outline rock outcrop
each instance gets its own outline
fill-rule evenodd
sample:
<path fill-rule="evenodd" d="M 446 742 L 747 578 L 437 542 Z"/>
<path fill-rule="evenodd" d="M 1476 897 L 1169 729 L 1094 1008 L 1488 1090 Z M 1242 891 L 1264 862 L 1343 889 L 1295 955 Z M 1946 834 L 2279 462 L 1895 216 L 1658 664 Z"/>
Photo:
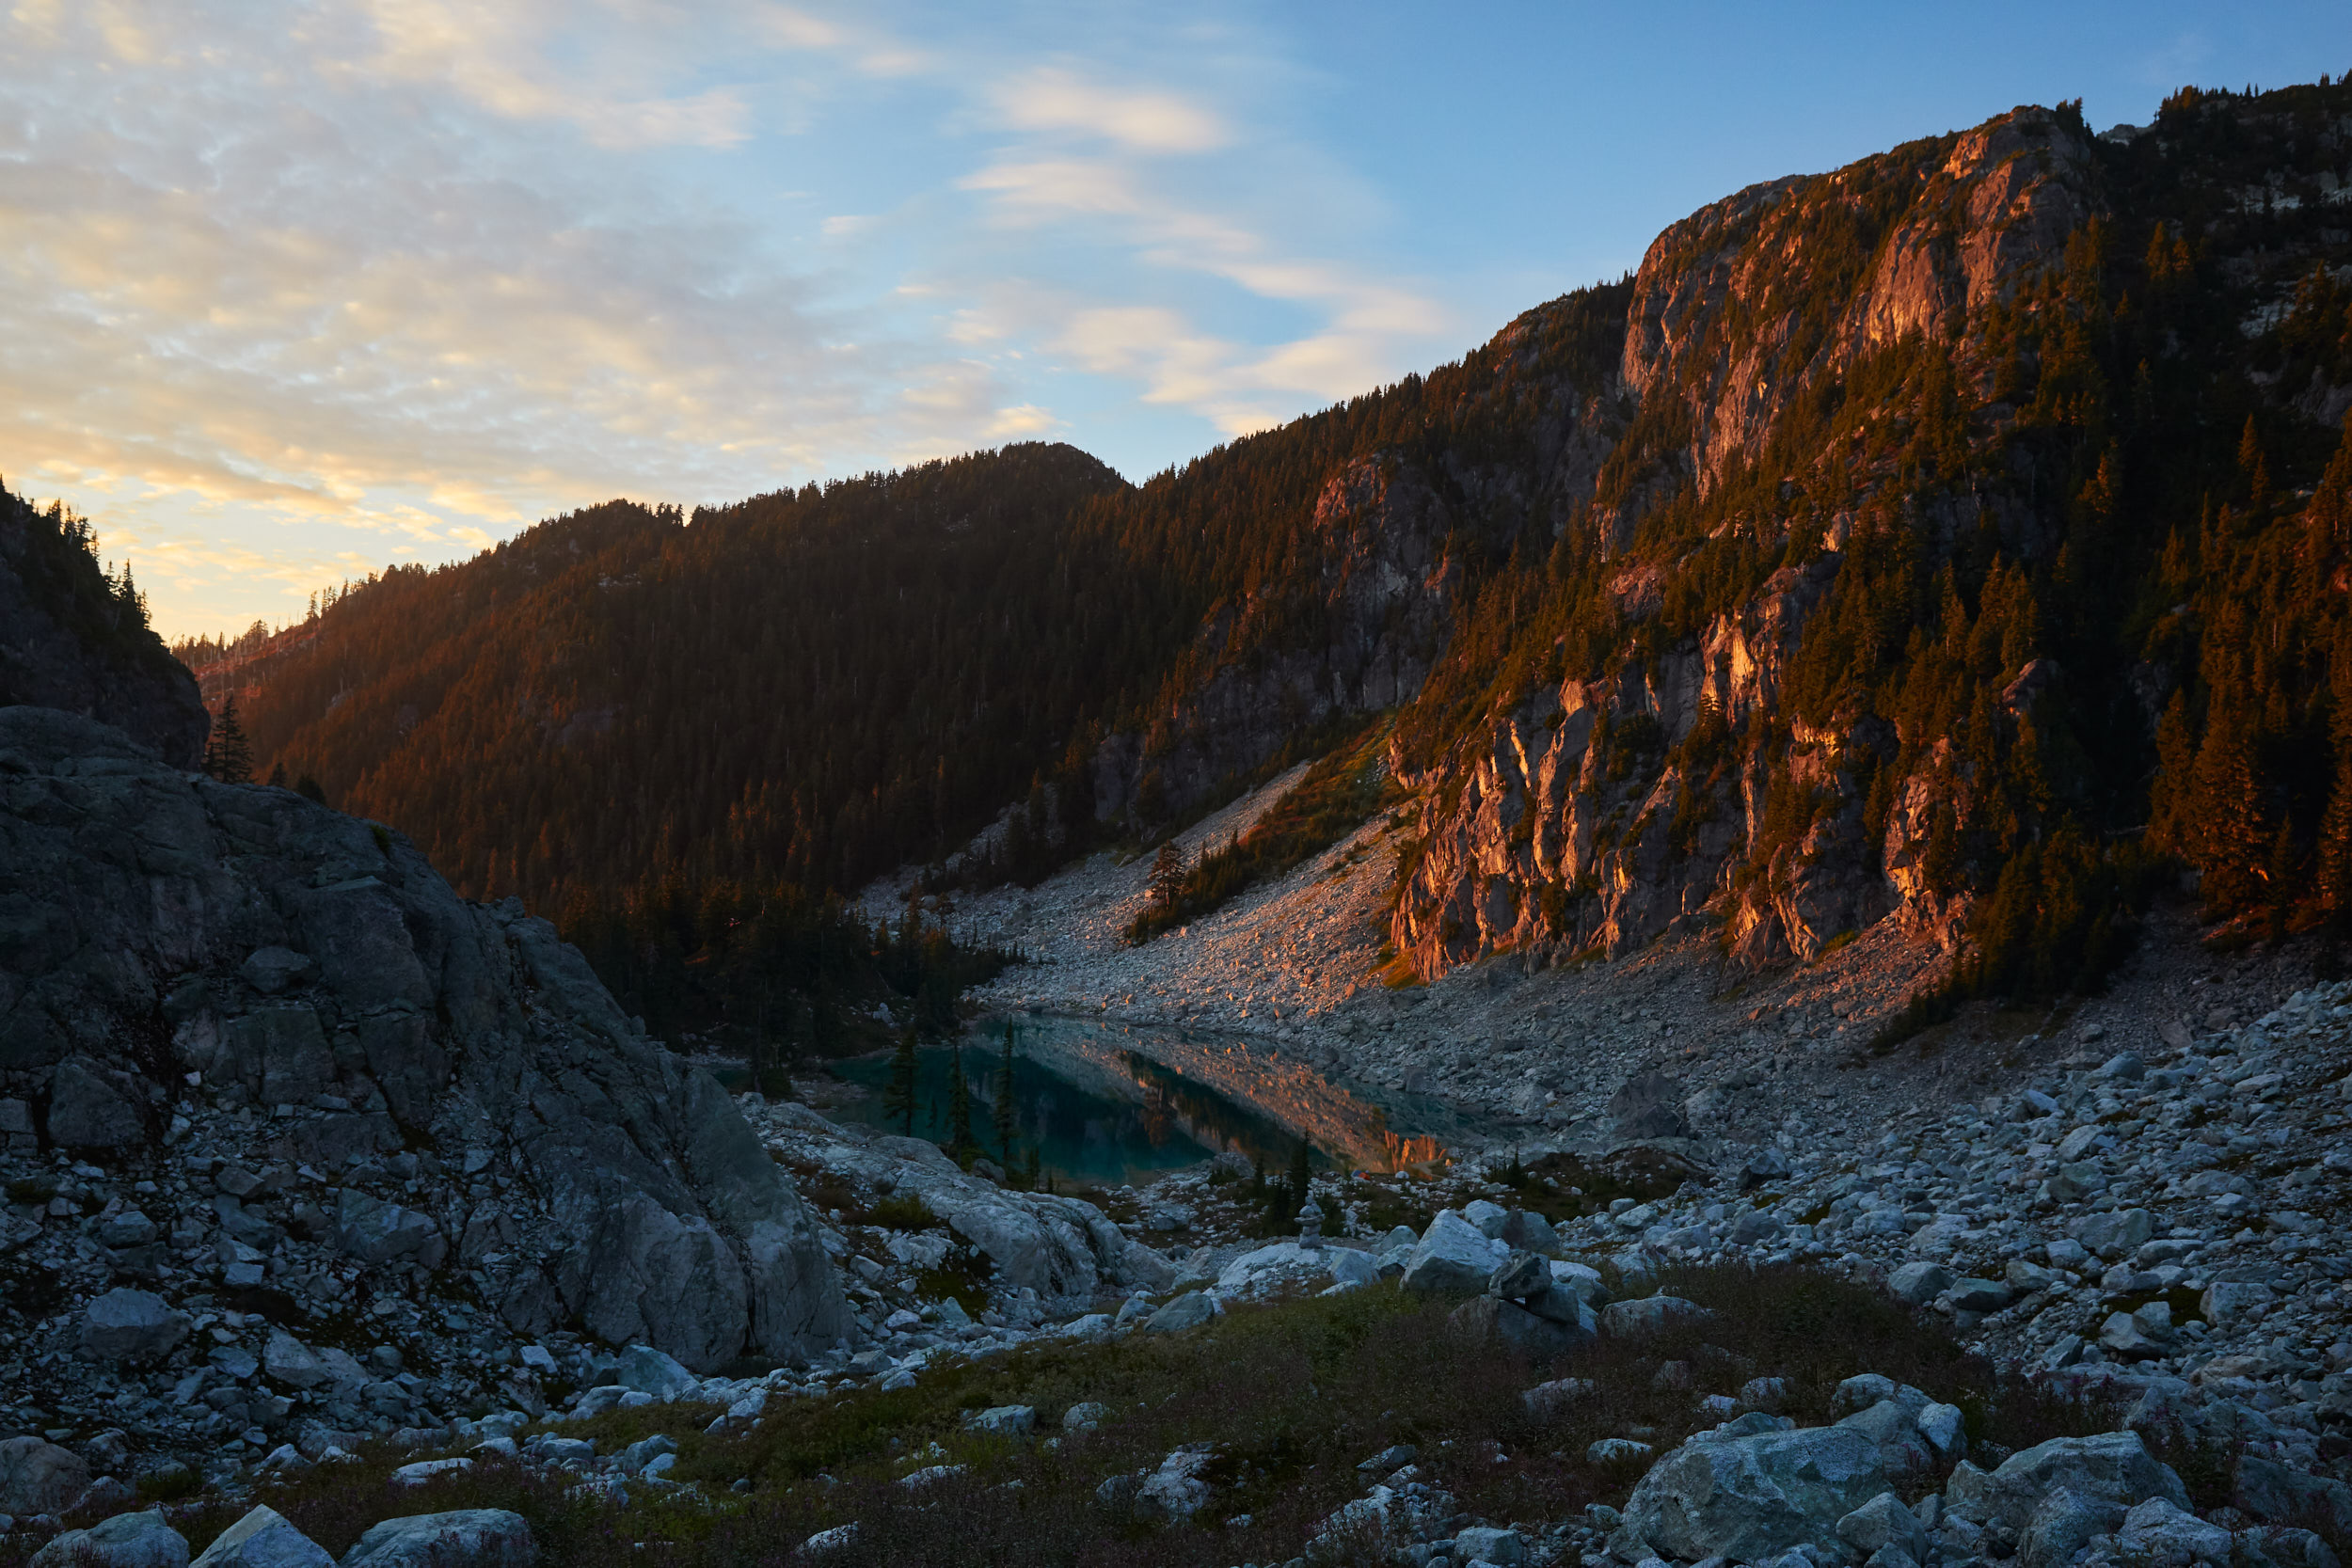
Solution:
<path fill-rule="evenodd" d="M 95 1305 L 76 1351 L 112 1360 L 167 1356 L 188 1325 L 158 1294 L 228 1289 L 291 1307 L 290 1325 L 396 1295 L 424 1302 L 463 1286 L 525 1336 L 576 1323 L 613 1344 L 648 1343 L 702 1370 L 748 1354 L 786 1359 L 828 1351 L 850 1330 L 841 1292 L 807 1213 L 734 1104 L 706 1073 L 687 1069 L 620 1012 L 577 953 L 514 902 L 489 908 L 461 901 L 405 839 L 277 788 L 224 785 L 171 768 L 110 727 L 52 708 L 0 708 L 0 1116 L 19 1162 L 56 1150 L 153 1184 L 108 1202 L 61 1284 L 95 1294 L 114 1273 L 147 1282 Z M 298 1387 L 310 1364 L 289 1350 L 278 1370 Z M 40 1268 L 45 1249 L 19 1244 L 9 1261 Z M 50 1232 L 75 1227 L 60 1198 Z"/>

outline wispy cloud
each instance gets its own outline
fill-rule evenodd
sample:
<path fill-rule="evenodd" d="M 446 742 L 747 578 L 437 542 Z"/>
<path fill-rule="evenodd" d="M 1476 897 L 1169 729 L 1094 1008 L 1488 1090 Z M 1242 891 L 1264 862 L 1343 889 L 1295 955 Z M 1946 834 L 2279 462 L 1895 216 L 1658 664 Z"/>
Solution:
<path fill-rule="evenodd" d="M 1333 258 L 1311 217 L 1255 198 L 1276 135 L 1209 90 L 1178 53 L 1129 47 L 1117 63 L 1027 46 L 1014 29 L 902 23 L 870 8 L 652 0 L 21 0 L 0 24 L 15 69 L 0 80 L 0 331 L 11 351 L 0 396 L 0 464 L 19 488 L 61 495 L 96 515 L 110 549 L 135 554 L 167 628 L 215 627 L 298 608 L 307 590 L 403 552 L 447 560 L 555 511 L 625 494 L 692 502 L 1017 438 L 1084 438 L 1092 412 L 1125 400 L 1166 420 L 1171 459 L 1206 433 L 1250 429 L 1392 373 L 1447 321 L 1413 285 Z"/>

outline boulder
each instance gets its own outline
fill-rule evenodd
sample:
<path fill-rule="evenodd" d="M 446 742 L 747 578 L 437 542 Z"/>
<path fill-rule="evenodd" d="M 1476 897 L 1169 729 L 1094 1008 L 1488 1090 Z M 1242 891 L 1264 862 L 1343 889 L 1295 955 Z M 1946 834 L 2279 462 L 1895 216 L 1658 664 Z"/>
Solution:
<path fill-rule="evenodd" d="M 118 1514 L 87 1528 L 68 1530 L 57 1535 L 32 1557 L 29 1568 L 187 1568 L 191 1555 L 187 1542 L 157 1511 L 141 1511 Z"/>
<path fill-rule="evenodd" d="M 332 1374 L 327 1365 L 292 1335 L 281 1328 L 273 1328 L 266 1339 L 261 1368 L 272 1381 L 298 1389 L 310 1389 L 331 1380 Z"/>
<path fill-rule="evenodd" d="M 1561 1322 L 1532 1312 L 1519 1304 L 1483 1294 L 1457 1307 L 1448 1319 L 1457 1329 L 1476 1337 L 1496 1339 L 1525 1355 L 1543 1360 L 1554 1356 L 1593 1337 L 1581 1323 Z"/>
<path fill-rule="evenodd" d="M 1638 1074 L 1622 1085 L 1606 1104 L 1605 1113 L 1612 1124 L 1614 1141 L 1624 1143 L 1666 1138 L 1688 1138 L 1692 1131 L 1679 1107 L 1684 1097 L 1678 1083 L 1663 1073 L 1654 1071 Z"/>
<path fill-rule="evenodd" d="M 335 1560 L 274 1510 L 264 1505 L 255 1507 L 216 1538 L 195 1560 L 190 1568 L 335 1568 Z"/>
<path fill-rule="evenodd" d="M 967 1416 L 964 1419 L 965 1430 L 985 1435 L 1013 1437 L 1029 1435 L 1036 1427 L 1036 1413 L 1033 1407 L 1025 1405 L 1004 1405 L 988 1408 Z"/>
<path fill-rule="evenodd" d="M 1202 1478 L 1215 1460 L 1213 1444 L 1188 1444 L 1168 1454 L 1156 1469 L 1142 1477 L 1131 1495 L 1134 1506 L 1142 1515 L 1180 1524 L 1190 1519 L 1210 1498 L 1210 1484 Z"/>
<path fill-rule="evenodd" d="M 80 1350 L 88 1358 L 107 1362 L 147 1364 L 163 1359 L 191 1332 L 191 1320 L 151 1292 L 130 1288 L 118 1288 L 96 1297 L 85 1310 L 80 1332 Z"/>
<path fill-rule="evenodd" d="M 1577 1403 L 1595 1396 L 1598 1386 L 1591 1379 L 1570 1377 L 1539 1384 L 1522 1392 L 1522 1402 L 1529 1416 L 1535 1420 L 1547 1422 L 1558 1419 Z"/>
<path fill-rule="evenodd" d="M 1515 1568 L 1526 1560 L 1528 1542 L 1517 1531 L 1497 1527 L 1470 1526 L 1458 1531 L 1453 1539 L 1453 1560 L 1457 1563 L 1485 1562 L 1502 1568 Z"/>
<path fill-rule="evenodd" d="M 59 1062 L 51 1076 L 47 1126 L 51 1141 L 60 1148 L 103 1149 L 133 1148 L 147 1143 L 150 1135 L 141 1108 L 92 1062 L 81 1057 Z"/>
<path fill-rule="evenodd" d="M 1409 1255 L 1400 1282 L 1405 1289 L 1435 1292 L 1473 1292 L 1484 1289 L 1497 1260 L 1495 1245 L 1476 1227 L 1452 1209 L 1437 1213 Z"/>
<path fill-rule="evenodd" d="M 266 995 L 275 995 L 306 982 L 316 973 L 316 966 L 309 957 L 282 946 L 271 945 L 256 949 L 239 968 L 239 974 L 256 990 Z"/>
<path fill-rule="evenodd" d="M 1179 1332 L 1211 1322 L 1218 1313 L 1217 1302 L 1206 1292 L 1193 1290 L 1176 1297 L 1157 1309 L 1145 1323 L 1145 1333 L 1167 1334 Z"/>
<path fill-rule="evenodd" d="M 655 1348 L 641 1344 L 629 1346 L 622 1352 L 616 1370 L 616 1378 L 622 1387 L 662 1401 L 674 1400 L 696 1388 L 699 1380 L 675 1358 Z"/>
<path fill-rule="evenodd" d="M 372 1526 L 342 1560 L 342 1568 L 532 1568 L 538 1557 L 531 1528 L 519 1514 L 501 1509 L 474 1509 L 394 1518 Z"/>
<path fill-rule="evenodd" d="M 2260 1455 L 2243 1454 L 2237 1460 L 2233 1481 L 2232 1504 L 2251 1517 L 2266 1523 L 2281 1524 L 2307 1518 L 2328 1518 L 2338 1532 L 2352 1532 L 2352 1489 L 2340 1482 L 2298 1472 Z"/>
<path fill-rule="evenodd" d="M 62 1513 L 88 1486 L 91 1478 L 88 1465 L 79 1455 L 28 1434 L 0 1441 L 0 1513 L 20 1515 Z"/>
<path fill-rule="evenodd" d="M 1503 1300 L 1523 1302 L 1530 1297 L 1549 1292 L 1552 1285 L 1552 1275 L 1546 1259 L 1533 1252 L 1515 1250 L 1495 1267 L 1486 1283 L 1486 1292 Z"/>
<path fill-rule="evenodd" d="M 2110 1532 L 2122 1524 L 2127 1513 L 2124 1505 L 2103 1497 L 2086 1495 L 2061 1485 L 2039 1499 L 2020 1534 L 2016 1560 L 2020 1568 L 2064 1568 L 2094 1535 Z"/>
<path fill-rule="evenodd" d="M 1883 1492 L 1837 1521 L 1836 1535 L 1866 1558 L 1892 1545 L 1916 1561 L 1924 1561 L 1930 1553 L 1927 1528 L 1894 1492 Z"/>
<path fill-rule="evenodd" d="M 2149 1242 L 2153 1234 L 2153 1217 L 2142 1207 L 2123 1211 L 2096 1213 L 2087 1216 L 2073 1227 L 2074 1238 L 2089 1251 L 2109 1260 L 2125 1257 Z"/>
<path fill-rule="evenodd" d="M 1905 1480 L 1925 1474 L 1934 1467 L 1938 1450 L 1920 1433 L 1915 1413 L 1926 1406 L 1910 1404 L 1899 1398 L 1888 1398 L 1836 1422 L 1838 1428 L 1862 1433 L 1874 1444 L 1881 1467 L 1889 1477 Z"/>
<path fill-rule="evenodd" d="M 1745 1423 L 1777 1419 L 1754 1414 L 1687 1441 L 1656 1464 L 1636 1484 L 1622 1512 L 1623 1523 L 1610 1544 L 1611 1550 L 1629 1562 L 1653 1553 L 1690 1562 L 1719 1556 L 1756 1563 L 1800 1544 L 1833 1540 L 1837 1522 L 1889 1488 L 1873 1443 L 1862 1433 L 1840 1427 L 1742 1432 Z"/>
<path fill-rule="evenodd" d="M 2149 1454 L 2137 1433 L 2119 1432 L 2082 1437 L 2056 1437 L 2010 1456 L 1954 1507 L 1977 1522 L 2023 1532 L 2042 1498 L 2065 1488 L 2085 1498 L 2129 1507 L 2153 1497 L 2185 1508 L 2189 1499 L 2178 1475 Z"/>
<path fill-rule="evenodd" d="M 1888 1276 L 1887 1289 L 1896 1298 L 1913 1306 L 1924 1306 L 1953 1286 L 1955 1276 L 1947 1269 L 1936 1263 L 1921 1260 L 1902 1264 Z"/>
<path fill-rule="evenodd" d="M 355 1188 L 344 1188 L 338 1196 L 334 1220 L 334 1240 L 340 1250 L 364 1263 L 381 1263 L 412 1259 L 429 1268 L 437 1267 L 447 1252 L 444 1241 L 430 1215 L 373 1197 Z"/>
<path fill-rule="evenodd" d="M 1677 1324 L 1704 1322 L 1713 1316 L 1709 1310 L 1685 1299 L 1663 1294 L 1613 1303 L 1599 1313 L 1599 1330 L 1614 1338 L 1646 1338 Z"/>
<path fill-rule="evenodd" d="M 2209 1523 L 2162 1498 L 2152 1498 L 2127 1510 L 2118 1534 L 2118 1544 L 2133 1560 L 2146 1562 L 2150 1568 L 2188 1568 L 2197 1562 L 2223 1564 L 2231 1562 L 2233 1539 L 2230 1530 Z"/>

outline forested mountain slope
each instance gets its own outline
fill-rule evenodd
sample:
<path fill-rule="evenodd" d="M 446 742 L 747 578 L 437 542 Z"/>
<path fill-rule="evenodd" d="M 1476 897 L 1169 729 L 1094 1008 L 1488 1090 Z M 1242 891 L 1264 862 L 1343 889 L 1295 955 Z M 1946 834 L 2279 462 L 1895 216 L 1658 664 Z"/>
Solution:
<path fill-rule="evenodd" d="M 2054 990 L 2093 975 L 2121 945 L 2137 888 L 2177 856 L 2218 914 L 2333 907 L 2352 881 L 2352 650 L 2343 608 L 2352 469 L 2338 430 L 2351 398 L 2352 91 L 2326 83 L 2256 96 L 2183 91 L 2146 132 L 2093 138 L 2074 108 L 2026 109 L 1832 172 L 1752 187 L 1667 230 L 1634 276 L 1534 309 L 1461 362 L 1218 450 L 1133 488 L 1067 448 L 1023 448 L 698 514 L 691 523 L 617 505 L 559 521 L 456 569 L 388 574 L 234 667 L 258 754 L 415 833 L 464 886 L 554 905 L 585 893 L 735 881 L 842 890 L 898 862 L 931 860 L 1025 795 L 1031 845 L 1099 820 L 1148 836 L 1257 768 L 1394 712 L 1391 762 L 1421 813 L 1391 929 L 1403 962 L 1423 975 L 1488 952 L 1620 952 L 1683 922 L 1719 928 L 1740 962 L 1801 958 L 1888 912 L 1987 956 L 1983 984 Z"/>

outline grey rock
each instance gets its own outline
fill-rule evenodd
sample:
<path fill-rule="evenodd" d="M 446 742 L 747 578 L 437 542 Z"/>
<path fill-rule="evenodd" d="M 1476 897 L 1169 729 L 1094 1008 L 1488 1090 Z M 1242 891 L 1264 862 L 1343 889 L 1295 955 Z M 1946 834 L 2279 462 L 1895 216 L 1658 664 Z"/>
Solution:
<path fill-rule="evenodd" d="M 290 1164 L 398 1150 L 403 1123 L 418 1154 L 436 1156 L 414 1197 L 330 1210 L 364 1267 L 402 1272 L 453 1245 L 429 1216 L 465 1208 L 444 1175 L 481 1148 L 516 1180 L 516 1223 L 532 1236 L 481 1275 L 485 1304 L 526 1338 L 575 1323 L 609 1344 L 647 1343 L 701 1370 L 748 1353 L 780 1358 L 821 1354 L 850 1329 L 850 1315 L 814 1223 L 724 1089 L 644 1038 L 551 927 L 513 906 L 465 903 L 401 836 L 278 790 L 194 780 L 99 724 L 38 708 L 0 707 L 0 752 L 11 759 L 0 800 L 0 910 L 37 910 L 40 922 L 9 948 L 12 1066 L 50 1085 L 48 1133 L 62 1146 L 142 1147 L 162 1131 L 148 1111 L 185 1093 L 177 1072 L 151 1078 L 133 1053 L 170 988 L 171 1054 L 213 1085 L 298 1113 L 273 1125 L 273 1157 Z M 318 970 L 295 1004 L 287 990 L 241 1015 L 222 1004 L 254 992 L 238 970 L 259 948 L 304 955 Z M 329 1092 L 361 1108 L 320 1115 L 310 1102 Z"/>
<path fill-rule="evenodd" d="M 2141 1207 L 2129 1210 L 2089 1215 L 2074 1227 L 2074 1237 L 2089 1251 L 2109 1260 L 2126 1256 L 2149 1242 L 2153 1233 L 2153 1220 L 2149 1212 Z"/>
<path fill-rule="evenodd" d="M 1896 1298 L 1914 1306 L 1924 1306 L 1953 1286 L 1954 1277 L 1949 1271 L 1937 1264 L 1922 1260 L 1906 1263 L 1895 1270 L 1888 1279 L 1887 1289 Z"/>
<path fill-rule="evenodd" d="M 2338 1531 L 2352 1530 L 2352 1490 L 2341 1482 L 2298 1472 L 2274 1461 L 2255 1454 L 2241 1454 L 2233 1476 L 2232 1503 L 2252 1518 L 2265 1522 L 2286 1523 L 2308 1517 L 2327 1518 Z"/>
<path fill-rule="evenodd" d="M 520 1515 L 503 1509 L 456 1511 L 389 1519 L 371 1527 L 342 1560 L 342 1568 L 532 1568 L 539 1555 L 530 1527 Z"/>
<path fill-rule="evenodd" d="M 2108 1532 L 2120 1526 L 2126 1515 L 2125 1506 L 2108 1498 L 2082 1494 L 2061 1485 L 2040 1498 L 2020 1534 L 2016 1560 L 2021 1568 L 2062 1568 L 2096 1535 Z"/>
<path fill-rule="evenodd" d="M 1927 1406 L 1910 1403 L 1899 1398 L 1886 1398 L 1862 1411 L 1841 1418 L 1836 1427 L 1864 1433 L 1874 1445 L 1880 1467 L 1891 1478 L 1907 1479 L 1926 1473 L 1934 1467 L 1939 1453 L 1919 1431 L 1915 1416 Z"/>
<path fill-rule="evenodd" d="M 1385 1476 L 1418 1458 L 1419 1450 L 1414 1444 L 1400 1444 L 1390 1446 L 1357 1465 L 1358 1473 L 1378 1477 Z"/>
<path fill-rule="evenodd" d="M 1612 1123 L 1615 1140 L 1620 1143 L 1666 1138 L 1688 1138 L 1692 1131 L 1679 1107 L 1684 1097 L 1679 1083 L 1666 1075 L 1656 1071 L 1638 1074 L 1621 1086 L 1609 1101 L 1604 1112 Z"/>
<path fill-rule="evenodd" d="M 2172 1337 L 2169 1305 L 2160 1301 L 2147 1304 L 2132 1313 L 2112 1313 L 2104 1321 L 2098 1342 L 2107 1354 L 2127 1359 L 2152 1359 L 2163 1355 Z"/>
<path fill-rule="evenodd" d="M 32 1557 L 29 1568 L 188 1568 L 190 1554 L 187 1541 L 156 1511 L 122 1513 L 87 1528 L 63 1531 Z"/>
<path fill-rule="evenodd" d="M 679 1449 L 675 1440 L 663 1433 L 655 1433 L 628 1446 L 616 1457 L 620 1467 L 625 1473 L 637 1474 L 644 1472 L 657 1458 L 675 1455 Z"/>
<path fill-rule="evenodd" d="M 1786 1226 L 1776 1215 L 1765 1211 L 1753 1211 L 1740 1216 L 1732 1226 L 1727 1238 L 1734 1244 L 1746 1247 L 1757 1246 L 1776 1241 L 1786 1230 Z"/>
<path fill-rule="evenodd" d="M 1874 1444 L 1861 1433 L 1842 1427 L 1695 1436 L 1666 1455 L 1637 1482 L 1623 1510 L 1624 1521 L 1610 1549 L 1629 1561 L 1651 1552 L 1692 1562 L 1718 1556 L 1756 1563 L 1804 1543 L 1832 1539 L 1836 1522 L 1888 1488 Z"/>
<path fill-rule="evenodd" d="M 1790 1391 L 1788 1379 L 1778 1376 L 1766 1376 L 1750 1379 L 1740 1387 L 1739 1396 L 1740 1402 L 1752 1409 L 1768 1413 L 1777 1413 L 1787 1402 Z"/>
<path fill-rule="evenodd" d="M 268 1336 L 262 1359 L 262 1369 L 275 1382 L 300 1389 L 310 1389 L 330 1381 L 332 1374 L 326 1363 L 284 1329 L 274 1328 Z"/>
<path fill-rule="evenodd" d="M 1061 1423 L 1064 1432 L 1077 1433 L 1096 1430 L 1112 1413 L 1110 1407 L 1104 1402 L 1089 1401 L 1071 1405 L 1064 1413 Z"/>
<path fill-rule="evenodd" d="M 282 946 L 271 945 L 256 949 L 239 968 L 239 974 L 254 990 L 267 995 L 275 995 L 306 982 L 316 973 L 317 967 L 308 956 Z"/>
<path fill-rule="evenodd" d="M 1597 1384 L 1591 1379 L 1571 1377 L 1539 1384 L 1524 1391 L 1521 1397 L 1523 1405 L 1531 1418 L 1539 1421 L 1555 1421 L 1580 1402 L 1592 1398 L 1597 1392 Z"/>
<path fill-rule="evenodd" d="M 1501 1299 L 1518 1302 L 1549 1291 L 1552 1284 L 1551 1273 L 1545 1259 L 1534 1252 L 1514 1251 L 1496 1266 L 1486 1284 L 1487 1292 Z"/>
<path fill-rule="evenodd" d="M 2226 1563 L 2231 1560 L 2233 1539 L 2229 1530 L 2207 1522 L 2164 1499 L 2152 1498 L 2129 1509 L 2118 1532 L 2118 1544 L 2134 1559 L 2148 1562 L 2152 1568 L 2185 1568 L 2199 1562 Z"/>
<path fill-rule="evenodd" d="M 0 1512 L 17 1515 L 63 1513 L 87 1487 L 91 1479 L 89 1465 L 81 1456 L 34 1436 L 24 1435 L 0 1441 Z"/>
<path fill-rule="evenodd" d="M 195 1560 L 190 1568 L 334 1568 L 334 1558 L 308 1538 L 274 1510 L 264 1505 L 250 1510 L 218 1537 Z"/>
<path fill-rule="evenodd" d="M 130 1288 L 117 1288 L 95 1298 L 85 1310 L 78 1338 L 83 1354 L 99 1361 L 148 1364 L 164 1358 L 192 1331 L 191 1320 L 151 1292 Z"/>
<path fill-rule="evenodd" d="M 1453 1542 L 1453 1559 L 1456 1563 L 1487 1562 L 1502 1568 L 1515 1568 L 1526 1560 L 1528 1542 L 1515 1530 L 1494 1527 L 1471 1526 L 1457 1531 Z"/>
<path fill-rule="evenodd" d="M 1214 1447 L 1208 1444 L 1189 1444 L 1168 1454 L 1157 1469 L 1143 1477 L 1132 1495 L 1135 1510 L 1146 1516 L 1180 1523 L 1189 1520 L 1208 1500 L 1212 1491 L 1203 1477 L 1214 1461 Z"/>
<path fill-rule="evenodd" d="M 1982 1277 L 1965 1276 L 1954 1281 L 1947 1290 L 1945 1296 L 1955 1309 L 1984 1313 L 1997 1311 L 2009 1306 L 2014 1298 L 2014 1292 L 2005 1284 Z"/>
<path fill-rule="evenodd" d="M 1484 1289 L 1496 1262 L 1495 1252 L 1487 1237 L 1463 1216 L 1448 1209 L 1436 1214 L 1408 1258 L 1400 1283 L 1407 1290 L 1434 1292 L 1473 1292 Z"/>
<path fill-rule="evenodd" d="M 1211 1321 L 1218 1314 L 1215 1299 L 1203 1291 L 1194 1291 L 1183 1293 L 1160 1307 L 1145 1323 L 1145 1331 L 1153 1334 L 1169 1334 L 1199 1326 Z"/>
<path fill-rule="evenodd" d="M 110 1075 L 86 1057 L 59 1062 L 52 1073 L 46 1125 L 52 1142 L 66 1148 L 109 1149 L 137 1147 L 149 1141 L 150 1133 L 142 1110 Z"/>
<path fill-rule="evenodd" d="M 2277 1297 L 2271 1286 L 2258 1282 L 2222 1281 L 2209 1285 L 2201 1296 L 2201 1309 L 2208 1323 L 2218 1327 L 2241 1321 L 2250 1307 L 2270 1306 Z"/>
<path fill-rule="evenodd" d="M 985 1435 L 1013 1437 L 1029 1435 L 1036 1427 L 1036 1413 L 1033 1407 L 1025 1405 L 1004 1405 L 987 1408 L 966 1416 L 964 1422 L 966 1430 Z"/>
<path fill-rule="evenodd" d="M 1677 1325 L 1705 1322 L 1713 1316 L 1708 1309 L 1682 1298 L 1663 1294 L 1610 1304 L 1599 1315 L 1600 1331 L 1614 1338 L 1645 1338 Z"/>
<path fill-rule="evenodd" d="M 2082 1437 L 2054 1438 L 2011 1455 L 1983 1481 L 1980 1496 L 1964 1504 L 1976 1522 L 2023 1532 L 2041 1498 L 2064 1488 L 2087 1498 L 2129 1507 L 2154 1497 L 2185 1508 L 2189 1498 L 2177 1474 L 2149 1454 L 2137 1433 L 2122 1432 Z"/>
<path fill-rule="evenodd" d="M 1614 1465 L 1646 1459 L 1655 1451 L 1652 1445 L 1635 1439 L 1617 1437 L 1598 1439 L 1588 1446 L 1584 1456 L 1587 1463 L 1598 1465 Z"/>
<path fill-rule="evenodd" d="M 622 1353 L 615 1371 L 620 1386 L 663 1401 L 674 1400 L 692 1390 L 699 1381 L 675 1358 L 650 1346 L 639 1344 L 627 1347 Z"/>
<path fill-rule="evenodd" d="M 1916 1561 L 1927 1558 L 1929 1546 L 1928 1532 L 1920 1521 L 1892 1491 L 1883 1492 L 1837 1521 L 1836 1535 L 1867 1557 L 1891 1544 Z"/>
<path fill-rule="evenodd" d="M 1565 1323 L 1534 1313 L 1518 1303 L 1485 1294 L 1458 1306 L 1448 1319 L 1458 1329 L 1476 1338 L 1496 1339 L 1523 1354 L 1539 1359 L 1555 1356 L 1590 1338 L 1593 1333 L 1581 1323 Z"/>

